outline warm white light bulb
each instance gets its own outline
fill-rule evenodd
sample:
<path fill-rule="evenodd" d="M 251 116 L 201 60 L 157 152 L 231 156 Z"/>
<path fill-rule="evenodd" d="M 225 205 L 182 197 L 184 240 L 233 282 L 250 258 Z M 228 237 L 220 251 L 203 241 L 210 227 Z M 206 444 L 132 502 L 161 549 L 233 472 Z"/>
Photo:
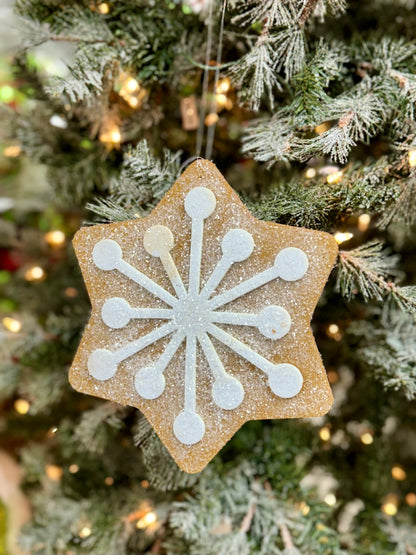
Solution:
<path fill-rule="evenodd" d="M 321 428 L 319 432 L 319 435 L 323 442 L 324 441 L 329 441 L 329 440 L 331 436 L 330 430 L 329 428 L 325 426 L 326 427 Z"/>
<path fill-rule="evenodd" d="M 63 245 L 65 242 L 65 234 L 60 230 L 51 230 L 45 234 L 45 240 L 50 246 L 57 247 Z"/>
<path fill-rule="evenodd" d="M 228 78 L 224 78 L 218 82 L 216 89 L 216 93 L 223 94 L 228 92 L 230 88 L 231 84 L 230 79 Z"/>
<path fill-rule="evenodd" d="M 79 537 L 82 538 L 86 538 L 90 536 L 92 532 L 90 528 L 86 526 L 84 527 L 83 527 L 79 533 Z"/>
<path fill-rule="evenodd" d="M 119 130 L 117 129 L 113 129 L 110 133 L 111 141 L 114 143 L 119 143 L 121 140 L 121 134 Z"/>
<path fill-rule="evenodd" d="M 340 244 L 347 241 L 353 237 L 353 234 L 349 232 L 337 232 L 334 236 L 335 239 L 338 244 Z"/>
<path fill-rule="evenodd" d="M 367 230 L 371 221 L 371 216 L 368 214 L 364 214 L 366 213 L 362 214 L 358 217 L 358 229 L 363 232 Z"/>
<path fill-rule="evenodd" d="M 391 474 L 393 478 L 394 479 L 398 481 L 403 481 L 406 479 L 407 475 L 406 471 L 401 467 L 397 465 L 394 465 L 391 470 Z"/>
<path fill-rule="evenodd" d="M 408 158 L 410 167 L 415 167 L 416 165 L 416 150 L 410 150 L 408 153 Z"/>
<path fill-rule="evenodd" d="M 37 266 L 33 266 L 26 271 L 24 276 L 27 281 L 38 281 L 44 278 L 45 274 L 44 270 L 41 267 Z"/>
<path fill-rule="evenodd" d="M 106 2 L 99 4 L 98 9 L 98 10 L 101 14 L 105 15 L 109 13 L 109 6 Z"/>
<path fill-rule="evenodd" d="M 155 523 L 157 519 L 156 513 L 152 512 L 154 511 L 150 511 L 147 513 L 141 518 L 136 522 L 136 527 L 139 529 L 143 529 L 148 527 Z"/>
<path fill-rule="evenodd" d="M 22 326 L 21 322 L 20 321 L 10 317 L 5 317 L 1 320 L 5 328 L 9 331 L 13 333 L 17 333 L 21 330 Z"/>
<path fill-rule="evenodd" d="M 17 399 L 14 403 L 14 407 L 16 411 L 17 412 L 22 415 L 23 415 L 27 414 L 30 408 L 30 405 L 28 401 L 24 399 Z"/>
<path fill-rule="evenodd" d="M 365 445 L 370 445 L 372 444 L 374 440 L 373 435 L 369 432 L 364 432 L 360 437 L 361 442 Z"/>
<path fill-rule="evenodd" d="M 336 496 L 332 493 L 328 493 L 324 498 L 325 503 L 330 506 L 334 506 L 335 505 L 337 501 Z"/>
<path fill-rule="evenodd" d="M 128 78 L 125 84 L 126 89 L 130 92 L 133 92 L 137 90 L 140 86 L 137 80 L 133 78 L 129 77 L 131 78 Z"/>
<path fill-rule="evenodd" d="M 333 173 L 332 173 L 327 176 L 326 180 L 328 184 L 333 184 L 338 183 L 341 179 L 343 175 L 343 173 L 342 171 L 338 171 Z"/>

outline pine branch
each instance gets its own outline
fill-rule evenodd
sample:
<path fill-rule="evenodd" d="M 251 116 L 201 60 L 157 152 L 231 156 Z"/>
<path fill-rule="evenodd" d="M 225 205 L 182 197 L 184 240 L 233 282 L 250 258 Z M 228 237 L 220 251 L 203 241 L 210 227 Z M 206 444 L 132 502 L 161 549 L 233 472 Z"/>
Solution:
<path fill-rule="evenodd" d="M 99 455 L 103 453 L 111 436 L 118 432 L 124 425 L 123 419 L 126 413 L 126 409 L 115 403 L 107 402 L 101 404 L 96 408 L 88 411 L 83 414 L 75 430 L 74 439 L 79 445 L 81 449 Z"/>
<path fill-rule="evenodd" d="M 268 27 L 276 26 L 276 27 L 293 25 L 295 23 L 298 9 L 297 3 L 292 0 L 285 2 L 278 0 L 250 0 L 246 1 L 242 0 L 235 0 L 233 3 L 235 8 L 243 12 L 235 16 L 232 21 L 236 24 L 251 24 L 256 21 L 261 22 L 267 22 Z"/>
<path fill-rule="evenodd" d="M 344 125 L 338 125 L 333 127 L 329 130 L 322 133 L 317 137 L 305 140 L 300 142 L 299 156 L 301 160 L 305 161 L 314 156 L 329 156 L 334 162 L 338 162 L 344 164 L 347 160 L 351 149 L 357 144 L 350 134 L 350 128 Z"/>
<path fill-rule="evenodd" d="M 396 38 L 390 37 L 383 37 L 378 41 L 370 40 L 356 44 L 353 52 L 356 62 L 363 64 L 364 59 L 366 63 L 361 67 L 365 75 L 369 72 L 376 71 L 382 73 L 391 74 L 392 70 L 402 71 L 409 67 L 409 61 L 413 70 L 415 66 L 416 43 L 408 41 L 403 37 Z"/>
<path fill-rule="evenodd" d="M 102 218 L 103 222 L 119 221 L 143 215 L 155 202 L 161 198 L 178 177 L 180 162 L 180 152 L 173 154 L 166 149 L 161 160 L 151 153 L 146 141 L 142 140 L 135 148 L 129 150 L 124 157 L 121 172 L 118 178 L 111 181 L 110 186 L 110 196 L 105 199 L 101 199 L 87 205 L 88 209 Z"/>
<path fill-rule="evenodd" d="M 242 152 L 245 154 L 253 155 L 257 161 L 266 162 L 266 167 L 270 167 L 277 162 L 288 162 L 293 159 L 292 144 L 295 140 L 292 121 L 288 114 L 282 110 L 270 119 L 253 120 L 250 124 L 248 131 L 243 137 L 242 142 Z"/>
<path fill-rule="evenodd" d="M 348 167 L 340 180 L 334 184 L 328 184 L 323 176 L 319 176 L 305 183 L 299 183 L 298 177 L 292 179 L 286 178 L 282 179 L 273 185 L 268 193 L 255 200 L 247 200 L 250 210 L 260 219 L 298 226 L 331 231 L 353 213 L 364 210 L 370 213 L 385 212 L 386 208 L 395 203 L 399 192 L 388 177 L 389 164 L 387 158 L 381 158 L 377 162 L 363 166 Z"/>
<path fill-rule="evenodd" d="M 36 14 L 28 11 L 26 6 L 23 9 L 23 4 L 18 2 L 17 10 L 21 15 L 19 25 L 22 35 L 22 39 L 21 48 L 25 50 L 29 49 L 49 41 L 59 41 L 89 44 L 105 43 L 109 44 L 113 42 L 114 38 L 105 21 L 102 17 L 98 17 L 90 10 L 84 10 L 79 6 L 66 7 L 55 13 L 53 18 L 49 17 L 47 22 L 40 19 L 36 19 Z"/>
<path fill-rule="evenodd" d="M 145 502 L 143 492 L 138 485 L 132 483 L 129 487 L 123 486 L 117 488 L 107 489 L 93 487 L 91 492 L 87 491 L 86 484 L 81 482 L 77 486 L 82 494 L 71 497 L 68 493 L 68 485 L 52 484 L 48 481 L 31 496 L 34 509 L 34 518 L 24 529 L 20 537 L 20 545 L 29 553 L 62 553 L 66 547 L 75 548 L 80 553 L 90 553 L 96 555 L 117 555 L 128 552 L 128 544 L 134 533 L 135 527 L 126 525 L 126 515 L 130 512 L 136 511 L 139 504 Z M 107 511 L 105 507 L 112 507 Z"/>
<path fill-rule="evenodd" d="M 304 26 L 306 22 L 309 18 L 314 10 L 318 2 L 318 0 L 306 0 L 304 4 L 304 6 L 301 12 L 300 13 L 298 20 L 300 26 Z"/>
<path fill-rule="evenodd" d="M 391 389 L 395 391 L 402 391 L 409 401 L 416 398 L 416 337 L 414 316 L 404 314 L 399 310 L 386 305 L 379 316 L 376 311 L 376 316 L 366 321 L 356 322 L 351 325 L 347 332 L 358 338 L 358 349 L 356 349 L 356 358 L 359 364 L 373 373 L 386 389 Z"/>
<path fill-rule="evenodd" d="M 416 555 L 416 532 L 409 522 L 396 522 L 389 518 L 385 523 L 384 528 L 390 539 L 395 545 L 396 553 L 406 555 Z"/>
<path fill-rule="evenodd" d="M 67 95 L 71 103 L 77 103 L 83 100 L 90 102 L 93 98 L 102 94 L 105 87 L 106 81 L 115 79 L 118 74 L 118 63 L 116 59 L 117 55 L 116 51 L 106 46 L 98 45 L 84 45 L 78 48 L 74 63 L 70 68 L 71 77 L 67 78 L 55 77 L 51 79 L 49 84 L 46 88 L 46 92 L 53 97 L 60 97 L 63 95 Z"/>
<path fill-rule="evenodd" d="M 239 95 L 240 99 L 254 111 L 259 109 L 264 93 L 266 93 L 269 106 L 273 109 L 274 103 L 274 89 L 278 90 L 282 90 L 279 80 L 279 76 L 275 70 L 276 63 L 275 48 L 275 40 L 266 34 L 262 34 L 257 41 L 253 48 L 244 56 L 239 59 L 232 67 L 229 74 L 236 85 L 240 88 Z"/>
<path fill-rule="evenodd" d="M 416 220 L 416 173 L 412 172 L 411 177 L 397 181 L 401 189 L 400 194 L 396 202 L 392 204 L 386 212 L 382 216 L 379 224 L 381 228 L 386 227 L 393 222 L 402 222 L 406 225 L 412 225 Z"/>
<path fill-rule="evenodd" d="M 214 469 L 204 471 L 196 487 L 194 495 L 184 501 L 175 503 L 170 518 L 170 524 L 177 539 L 181 541 L 182 551 L 194 555 L 209 555 L 214 552 L 223 555 L 230 553 L 249 555 L 254 552 L 277 555 L 283 552 L 297 555 L 301 552 L 314 553 L 319 543 L 319 537 L 314 537 L 307 523 L 299 519 L 299 513 L 285 496 L 280 494 L 268 483 L 261 483 L 255 476 L 255 469 L 247 461 L 221 475 Z M 336 536 L 329 528 L 325 528 L 327 539 L 332 545 L 333 553 L 339 553 Z M 299 546 L 299 550 L 294 547 L 295 542 Z"/>
<path fill-rule="evenodd" d="M 148 479 L 150 484 L 157 489 L 165 492 L 190 487 L 197 482 L 199 475 L 195 474 L 188 474 L 180 470 L 146 419 L 142 415 L 138 420 L 133 431 L 135 445 L 141 449 L 145 466 L 148 472 Z"/>
<path fill-rule="evenodd" d="M 395 301 L 398 306 L 404 311 L 408 312 L 413 315 L 416 315 L 416 286 L 407 286 L 403 287 L 393 286 L 392 289 L 392 297 Z"/>
<path fill-rule="evenodd" d="M 313 55 L 308 58 L 301 72 L 294 76 L 293 83 L 295 87 L 294 97 L 291 108 L 297 117 L 301 118 L 301 123 L 313 125 L 322 109 L 322 106 L 327 105 L 330 101 L 327 92 L 330 83 L 344 72 L 344 65 L 348 60 L 346 49 L 340 44 L 335 43 L 327 44 L 321 39 Z M 323 113 L 320 118 L 324 119 Z"/>
<path fill-rule="evenodd" d="M 98 216 L 98 220 L 91 221 L 86 223 L 94 224 L 98 222 L 103 223 L 110 223 L 131 220 L 145 215 L 143 209 L 137 202 L 137 206 L 133 203 L 126 207 L 120 205 L 119 202 L 111 198 L 98 198 L 92 203 L 87 203 L 86 208 L 94 214 Z"/>
<path fill-rule="evenodd" d="M 396 266 L 397 268 L 398 257 L 394 255 L 387 256 L 383 251 L 383 245 L 379 242 L 375 241 L 361 246 L 350 251 L 340 251 L 339 256 L 340 264 L 336 288 L 350 301 L 359 291 L 366 302 L 372 299 L 382 301 L 386 293 L 391 293 L 394 284 L 386 278 L 397 273 Z"/>
<path fill-rule="evenodd" d="M 394 300 L 402 310 L 414 315 L 416 314 L 416 286 L 400 287 L 388 278 L 398 274 L 397 268 L 398 256 L 390 255 L 382 251 L 383 247 L 381 243 L 374 241 L 350 251 L 340 251 L 339 256 L 340 263 L 336 287 L 349 301 L 358 293 L 361 293 L 365 301 L 374 300 L 381 301 L 388 297 Z"/>
<path fill-rule="evenodd" d="M 389 109 L 374 93 L 364 91 L 361 87 L 356 90 L 352 90 L 346 96 L 342 96 L 330 101 L 322 108 L 320 117 L 326 120 L 338 119 L 338 124 L 314 138 L 301 141 L 299 151 L 300 159 L 306 159 L 314 155 L 329 155 L 335 161 L 346 163 L 351 148 L 359 142 L 366 143 L 381 130 L 382 126 L 389 117 Z"/>
<path fill-rule="evenodd" d="M 287 81 L 290 81 L 295 74 L 299 73 L 302 69 L 305 61 L 307 49 L 306 41 L 303 29 L 298 26 L 294 26 L 280 31 L 273 35 L 276 47 L 275 56 L 278 61 L 276 66 L 278 71 L 279 70 L 283 69 Z"/>

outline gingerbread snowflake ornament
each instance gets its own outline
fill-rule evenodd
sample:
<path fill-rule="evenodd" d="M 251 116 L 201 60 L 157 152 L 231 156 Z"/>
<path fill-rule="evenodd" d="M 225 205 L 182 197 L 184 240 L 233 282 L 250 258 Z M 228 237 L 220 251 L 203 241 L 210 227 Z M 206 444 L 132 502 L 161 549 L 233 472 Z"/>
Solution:
<path fill-rule="evenodd" d="M 92 304 L 92 314 L 70 372 L 71 385 L 79 391 L 141 409 L 181 469 L 192 473 L 200 471 L 246 421 L 255 419 L 307 417 L 325 414 L 332 405 L 332 395 L 310 326 L 312 314 L 336 257 L 337 245 L 331 234 L 259 221 L 251 215 L 213 164 L 205 160 L 197 160 L 184 173 L 147 218 L 82 228 L 73 241 Z"/>

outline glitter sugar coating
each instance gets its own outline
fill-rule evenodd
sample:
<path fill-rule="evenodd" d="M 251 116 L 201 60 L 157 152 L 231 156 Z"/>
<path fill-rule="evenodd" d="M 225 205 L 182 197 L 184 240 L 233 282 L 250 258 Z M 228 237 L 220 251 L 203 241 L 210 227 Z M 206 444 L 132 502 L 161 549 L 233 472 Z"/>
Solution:
<path fill-rule="evenodd" d="M 204 160 L 197 160 L 185 172 L 147 218 L 80 229 L 73 241 L 93 307 L 92 315 L 71 369 L 70 382 L 77 390 L 139 408 L 146 416 L 180 467 L 187 472 L 199 472 L 245 421 L 252 419 L 301 417 L 325 414 L 332 404 L 332 397 L 323 367 L 309 325 L 312 313 L 336 257 L 337 245 L 332 236 L 319 232 L 258 221 L 250 214 L 213 164 Z"/>

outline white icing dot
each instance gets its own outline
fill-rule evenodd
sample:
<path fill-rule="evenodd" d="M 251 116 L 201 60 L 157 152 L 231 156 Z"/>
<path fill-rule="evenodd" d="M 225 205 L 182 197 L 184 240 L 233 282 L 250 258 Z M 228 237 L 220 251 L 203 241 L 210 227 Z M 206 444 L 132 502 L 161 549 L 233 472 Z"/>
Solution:
<path fill-rule="evenodd" d="M 258 316 L 258 328 L 261 333 L 268 338 L 273 339 L 279 339 L 285 336 L 289 332 L 291 325 L 291 318 L 288 312 L 281 306 L 266 306 Z"/>
<path fill-rule="evenodd" d="M 184 410 L 179 413 L 174 422 L 173 428 L 176 438 L 182 443 L 186 445 L 192 445 L 200 441 L 203 437 L 205 433 L 205 425 L 203 419 L 196 413 L 190 410 Z"/>
<path fill-rule="evenodd" d="M 96 244 L 93 250 L 92 254 L 94 263 L 99 269 L 108 271 L 115 269 L 122 258 L 122 249 L 116 241 L 109 239 L 103 239 Z"/>
<path fill-rule="evenodd" d="M 225 410 L 231 410 L 237 408 L 242 402 L 244 398 L 244 390 L 242 384 L 237 379 L 230 376 L 222 376 L 213 383 L 212 394 L 213 399 L 216 405 Z"/>
<path fill-rule="evenodd" d="M 142 397 L 149 400 L 158 398 L 164 391 L 165 387 L 165 379 L 163 373 L 162 373 L 153 367 L 147 367 L 138 371 L 135 377 L 135 388 L 138 394 Z"/>
<path fill-rule="evenodd" d="M 278 396 L 284 398 L 291 398 L 298 394 L 302 387 L 303 383 L 303 377 L 298 368 L 291 364 L 285 363 L 275 365 L 273 369 L 268 372 L 268 379 L 271 390 Z"/>
<path fill-rule="evenodd" d="M 144 246 L 147 252 L 152 255 L 158 257 L 164 252 L 169 251 L 173 248 L 174 244 L 174 239 L 173 235 L 171 231 L 168 227 L 161 225 L 156 225 L 151 227 L 145 232 L 143 242 L 144 242 Z"/>
<path fill-rule="evenodd" d="M 234 229 L 227 232 L 222 241 L 222 251 L 225 257 L 231 261 L 238 262 L 245 260 L 251 255 L 254 247 L 254 241 L 251 234 L 243 229 Z"/>
<path fill-rule="evenodd" d="M 117 329 L 125 327 L 129 323 L 131 310 L 129 304 L 124 298 L 115 297 L 110 299 L 106 300 L 102 308 L 101 314 L 104 322 L 109 327 Z"/>
<path fill-rule="evenodd" d="M 286 281 L 296 281 L 304 276 L 308 268 L 309 263 L 306 254 L 301 250 L 295 247 L 288 247 L 278 253 L 275 259 L 275 266 L 277 266 L 279 273 L 279 277 Z"/>
<path fill-rule="evenodd" d="M 210 216 L 215 209 L 216 205 L 216 198 L 212 191 L 204 187 L 196 187 L 187 194 L 185 200 L 185 209 L 188 215 L 192 218 L 198 218 L 205 219 Z"/>
<path fill-rule="evenodd" d="M 98 349 L 91 354 L 88 361 L 88 370 L 91 375 L 96 379 L 102 381 L 108 380 L 114 376 L 117 370 L 117 364 L 112 353 L 108 350 L 104 349 Z"/>

